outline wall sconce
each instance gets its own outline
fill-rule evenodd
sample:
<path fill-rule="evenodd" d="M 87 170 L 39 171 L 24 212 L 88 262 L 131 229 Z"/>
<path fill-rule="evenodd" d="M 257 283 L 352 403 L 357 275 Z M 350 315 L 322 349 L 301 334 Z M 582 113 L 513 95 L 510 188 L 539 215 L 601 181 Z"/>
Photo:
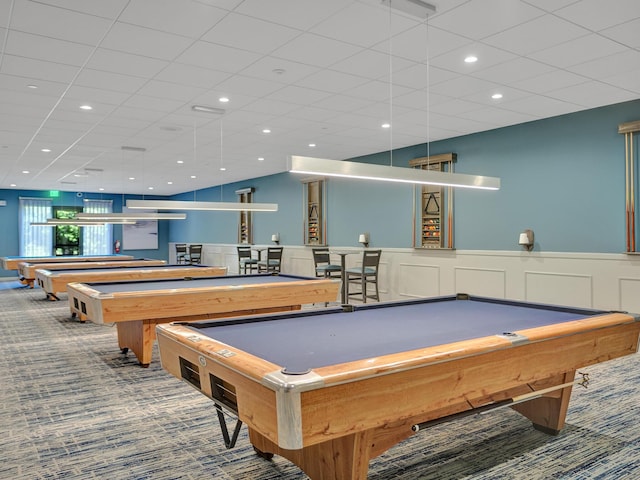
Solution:
<path fill-rule="evenodd" d="M 365 248 L 368 248 L 369 244 L 369 233 L 363 233 L 359 235 L 359 243 L 362 243 Z"/>
<path fill-rule="evenodd" d="M 273 233 L 271 237 L 271 241 L 278 245 L 280 241 L 279 233 Z"/>
<path fill-rule="evenodd" d="M 522 247 L 528 251 L 531 251 L 534 246 L 534 232 L 530 229 L 525 229 L 519 236 L 519 245 L 524 246 Z"/>

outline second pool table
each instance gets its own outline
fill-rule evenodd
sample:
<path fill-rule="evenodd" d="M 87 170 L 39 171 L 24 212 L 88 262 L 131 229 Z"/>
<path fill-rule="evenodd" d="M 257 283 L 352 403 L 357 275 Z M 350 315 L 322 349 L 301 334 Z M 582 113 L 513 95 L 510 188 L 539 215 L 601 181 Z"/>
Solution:
<path fill-rule="evenodd" d="M 66 292 L 67 283 L 80 283 L 130 281 L 157 279 L 174 279 L 208 277 L 226 275 L 228 267 L 199 265 L 156 265 L 152 266 L 125 266 L 113 268 L 65 269 L 60 270 L 44 269 L 36 269 L 36 282 L 42 288 L 49 299 L 58 300 L 58 292 Z"/>
<path fill-rule="evenodd" d="M 155 325 L 181 319 L 186 320 L 214 318 L 300 309 L 303 304 L 323 303 L 335 301 L 338 295 L 339 282 L 328 279 L 280 274 L 257 274 L 185 279 L 100 283 L 71 283 L 67 285 L 68 298 L 72 316 L 78 315 L 81 320 L 88 319 L 95 323 L 116 323 L 119 346 L 123 352 L 132 349 L 142 366 L 148 366 L 151 361 L 153 344 L 155 339 Z"/>
<path fill-rule="evenodd" d="M 154 259 L 138 258 L 132 258 L 128 259 L 120 259 L 100 261 L 61 262 L 45 263 L 38 263 L 20 262 L 18 267 L 22 282 L 33 288 L 36 277 L 36 271 L 39 269 L 56 270 L 71 269 L 76 270 L 106 268 L 117 268 L 125 266 L 129 267 L 134 266 L 150 266 L 165 265 L 167 261 Z"/>
<path fill-rule="evenodd" d="M 351 306 L 352 311 L 330 310 L 258 316 L 212 322 L 177 322 L 156 326 L 162 367 L 215 401 L 216 405 L 229 410 L 249 426 L 249 439 L 258 453 L 282 455 L 301 467 L 311 479 L 365 480 L 370 460 L 433 422 L 508 405 L 531 420 L 536 428 L 554 434 L 563 429 L 576 369 L 637 352 L 640 320 L 628 314 L 533 304 L 460 295 L 411 301 Z"/>

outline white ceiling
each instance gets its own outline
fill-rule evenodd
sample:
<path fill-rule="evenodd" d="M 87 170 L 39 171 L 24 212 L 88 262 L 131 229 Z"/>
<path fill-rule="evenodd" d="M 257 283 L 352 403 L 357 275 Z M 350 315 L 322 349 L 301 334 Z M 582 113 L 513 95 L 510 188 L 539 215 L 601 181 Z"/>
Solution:
<path fill-rule="evenodd" d="M 640 98 L 640 0 L 432 0 L 438 11 L 426 22 L 390 9 L 374 0 L 0 0 L 0 188 L 36 189 L 168 195 L 285 171 L 288 154 L 343 159 L 443 139 Z M 192 104 L 226 109 L 223 115 L 193 112 Z M 469 53 L 479 57 L 474 65 L 462 61 Z M 78 109 L 84 103 L 94 107 L 90 112 Z M 504 95 L 499 101 L 490 98 L 497 91 Z M 231 99 L 225 105 L 218 101 L 222 95 Z M 387 121 L 392 129 L 380 128 Z"/>

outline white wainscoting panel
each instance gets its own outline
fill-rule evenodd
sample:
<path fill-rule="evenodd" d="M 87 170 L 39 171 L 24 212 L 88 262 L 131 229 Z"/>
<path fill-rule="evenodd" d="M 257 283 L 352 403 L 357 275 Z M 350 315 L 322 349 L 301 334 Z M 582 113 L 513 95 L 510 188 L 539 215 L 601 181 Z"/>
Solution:
<path fill-rule="evenodd" d="M 636 314 L 640 314 L 640 278 L 620 278 L 619 282 L 620 286 L 619 288 L 620 294 L 620 310 L 627 311 Z"/>
<path fill-rule="evenodd" d="M 476 268 L 454 267 L 454 276 L 455 293 L 463 293 L 496 298 L 505 298 L 506 292 L 506 271 L 501 269 Z"/>
<path fill-rule="evenodd" d="M 525 274 L 525 299 L 530 302 L 551 304 L 590 308 L 593 308 L 593 279 L 591 275 L 584 275 L 565 273 L 537 272 L 527 271 Z"/>
<path fill-rule="evenodd" d="M 418 264 L 398 263 L 396 291 L 402 297 L 427 297 L 440 296 L 440 267 L 437 265 L 426 265 Z"/>

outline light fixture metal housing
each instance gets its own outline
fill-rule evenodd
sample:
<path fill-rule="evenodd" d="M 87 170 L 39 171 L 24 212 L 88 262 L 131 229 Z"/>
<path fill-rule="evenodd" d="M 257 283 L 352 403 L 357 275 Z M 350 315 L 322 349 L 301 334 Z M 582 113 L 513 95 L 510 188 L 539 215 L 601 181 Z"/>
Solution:
<path fill-rule="evenodd" d="M 191 210 L 214 211 L 242 211 L 265 212 L 273 212 L 278 210 L 278 204 L 268 203 L 250 203 L 228 202 L 185 201 L 155 200 L 127 200 L 126 207 L 132 209 L 159 210 Z"/>
<path fill-rule="evenodd" d="M 427 17 L 436 13 L 436 7 L 429 3 L 419 0 L 382 0 L 382 4 L 403 12 L 409 15 L 422 19 L 426 19 Z"/>
<path fill-rule="evenodd" d="M 79 219 L 86 220 L 106 221 L 123 220 L 140 221 L 151 220 L 182 220 L 186 219 L 186 214 L 182 213 L 143 213 L 139 212 L 127 213 L 84 213 L 80 212 L 75 216 Z"/>
<path fill-rule="evenodd" d="M 493 177 L 407 168 L 346 161 L 341 161 L 299 156 L 289 156 L 289 172 L 294 173 L 340 177 L 356 179 L 428 185 L 446 186 L 490 190 L 500 190 L 500 178 Z"/>

